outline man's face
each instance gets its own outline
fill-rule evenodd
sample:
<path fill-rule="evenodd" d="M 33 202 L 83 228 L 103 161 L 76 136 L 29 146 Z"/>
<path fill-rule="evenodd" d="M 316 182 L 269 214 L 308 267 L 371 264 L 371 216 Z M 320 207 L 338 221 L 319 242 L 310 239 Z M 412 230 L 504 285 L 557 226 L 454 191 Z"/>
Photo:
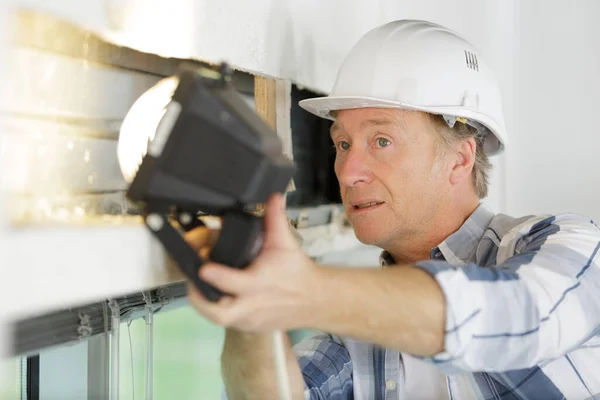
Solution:
<path fill-rule="evenodd" d="M 430 229 L 443 205 L 449 185 L 443 162 L 438 162 L 438 137 L 431 122 L 423 113 L 396 109 L 365 108 L 340 111 L 330 132 L 336 149 L 335 171 L 340 184 L 342 201 L 350 222 L 358 239 L 362 242 L 384 248 L 409 235 L 422 234 Z"/>

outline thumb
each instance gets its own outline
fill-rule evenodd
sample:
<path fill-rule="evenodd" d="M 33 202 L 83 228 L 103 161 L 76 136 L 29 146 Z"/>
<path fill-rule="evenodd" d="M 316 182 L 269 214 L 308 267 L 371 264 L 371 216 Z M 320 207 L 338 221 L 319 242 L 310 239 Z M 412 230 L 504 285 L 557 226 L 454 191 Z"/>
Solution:
<path fill-rule="evenodd" d="M 285 200 L 282 194 L 276 193 L 271 196 L 268 201 L 265 212 L 265 240 L 264 247 L 273 248 L 282 248 L 292 250 L 298 248 L 298 245 L 291 231 L 285 208 Z"/>

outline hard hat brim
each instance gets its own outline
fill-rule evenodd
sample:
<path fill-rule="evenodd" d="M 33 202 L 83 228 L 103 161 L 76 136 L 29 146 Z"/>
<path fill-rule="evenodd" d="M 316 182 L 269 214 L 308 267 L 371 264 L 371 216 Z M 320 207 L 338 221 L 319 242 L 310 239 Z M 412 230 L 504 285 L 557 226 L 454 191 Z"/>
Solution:
<path fill-rule="evenodd" d="M 486 140 L 484 144 L 484 151 L 489 155 L 494 155 L 502 152 L 506 143 L 506 135 L 503 128 L 495 121 L 486 115 L 481 113 L 474 109 L 469 109 L 463 106 L 422 106 L 393 101 L 361 96 L 328 96 L 301 100 L 298 105 L 303 109 L 319 117 L 331 120 L 336 120 L 330 112 L 348 109 L 369 108 L 393 108 L 422 111 L 433 114 L 468 118 L 476 121 L 484 125 L 495 137 L 491 140 Z"/>

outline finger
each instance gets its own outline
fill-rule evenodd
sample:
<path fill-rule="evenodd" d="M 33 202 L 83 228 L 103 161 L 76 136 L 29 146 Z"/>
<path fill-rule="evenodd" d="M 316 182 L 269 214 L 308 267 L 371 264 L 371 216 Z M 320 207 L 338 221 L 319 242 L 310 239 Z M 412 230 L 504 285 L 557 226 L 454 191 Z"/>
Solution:
<path fill-rule="evenodd" d="M 265 242 L 264 247 L 294 249 L 296 249 L 298 245 L 296 240 L 291 231 L 288 218 L 285 209 L 285 200 L 283 195 L 277 193 L 270 197 L 267 204 L 265 214 Z"/>
<path fill-rule="evenodd" d="M 199 274 L 200 278 L 223 292 L 236 296 L 248 292 L 255 286 L 252 285 L 253 281 L 251 272 L 247 270 L 240 270 L 220 264 L 211 262 L 203 265 L 200 269 Z"/>
<path fill-rule="evenodd" d="M 188 283 L 188 299 L 191 305 L 200 313 L 212 321 L 221 325 L 229 321 L 226 320 L 230 318 L 231 310 L 234 302 L 234 298 L 226 295 L 221 297 L 217 302 L 212 302 L 207 299 L 202 294 L 193 284 Z"/>
<path fill-rule="evenodd" d="M 195 251 L 199 251 L 203 247 L 212 247 L 217 240 L 221 230 L 203 227 L 199 227 L 185 233 L 184 237 L 187 242 Z"/>

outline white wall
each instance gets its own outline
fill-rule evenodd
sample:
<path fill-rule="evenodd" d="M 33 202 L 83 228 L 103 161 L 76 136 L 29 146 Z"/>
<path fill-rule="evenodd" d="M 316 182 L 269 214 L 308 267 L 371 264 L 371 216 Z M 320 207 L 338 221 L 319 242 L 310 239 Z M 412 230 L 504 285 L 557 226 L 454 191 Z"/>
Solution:
<path fill-rule="evenodd" d="M 39 0 L 9 0 L 14 4 L 51 12 L 101 33 L 112 40 L 134 48 L 163 55 L 212 61 L 226 60 L 241 68 L 282 78 L 288 78 L 298 83 L 326 92 L 331 89 L 337 68 L 350 47 L 367 31 L 383 23 L 399 18 L 420 18 L 443 24 L 462 33 L 483 47 L 491 40 L 497 40 L 497 30 L 502 26 L 497 21 L 498 15 L 506 14 L 504 10 L 511 7 L 511 2 L 500 0 L 482 2 L 475 0 L 381 0 L 377 2 L 362 0 L 258 0 L 250 2 L 242 0 L 175 0 L 171 1 L 125 0 L 57 0 L 50 2 Z"/>
<path fill-rule="evenodd" d="M 515 96 L 511 99 L 517 111 L 517 122 L 511 134 L 511 148 L 507 153 L 506 208 L 510 213 L 521 214 L 548 212 L 573 212 L 583 214 L 600 221 L 600 132 L 598 118 L 600 106 L 600 26 L 597 21 L 600 14 L 600 2 L 596 0 L 580 0 L 575 2 L 564 0 L 530 0 L 519 3 L 518 15 L 520 26 L 519 41 L 515 59 L 515 66 L 517 71 Z"/>

